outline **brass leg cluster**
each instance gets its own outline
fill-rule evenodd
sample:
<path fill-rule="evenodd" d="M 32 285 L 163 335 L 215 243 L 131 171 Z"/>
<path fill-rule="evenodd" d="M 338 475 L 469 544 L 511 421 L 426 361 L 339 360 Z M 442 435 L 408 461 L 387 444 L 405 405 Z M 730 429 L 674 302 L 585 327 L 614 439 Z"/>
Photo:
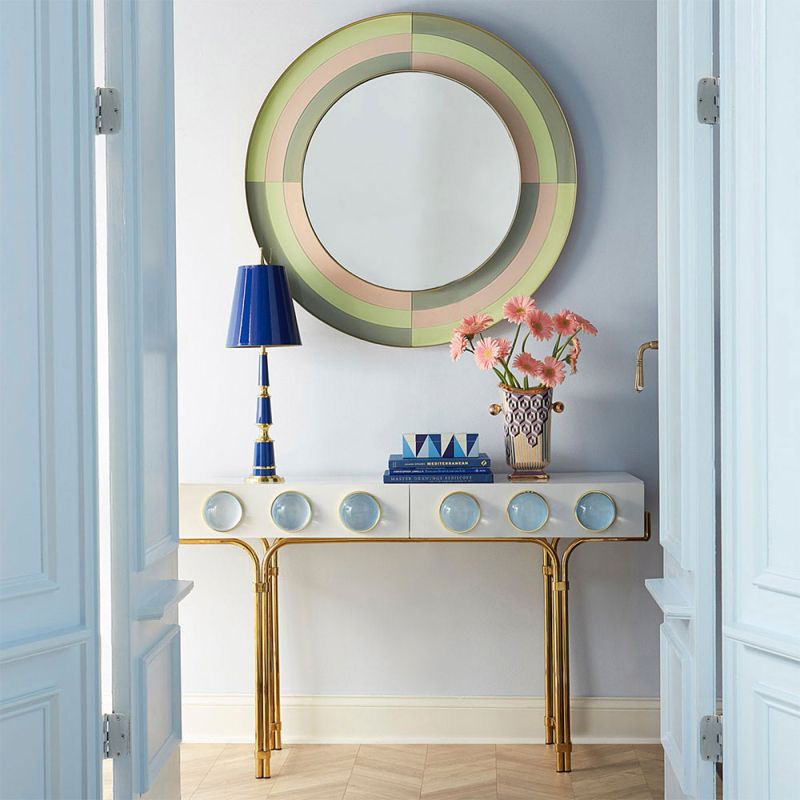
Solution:
<path fill-rule="evenodd" d="M 554 743 L 554 734 L 555 722 L 554 715 L 555 701 L 553 679 L 553 613 L 552 584 L 553 568 L 551 558 L 547 549 L 542 549 L 543 599 L 544 616 L 543 639 L 544 661 L 544 715 L 545 743 L 549 745 Z"/>
<path fill-rule="evenodd" d="M 264 657 L 262 662 L 265 675 L 266 691 L 266 712 L 265 723 L 268 734 L 269 750 L 282 750 L 281 725 L 279 635 L 278 584 L 278 554 L 276 550 L 271 552 L 268 540 L 262 540 L 265 551 L 262 568 L 265 584 L 267 588 L 264 627 Z"/>
<path fill-rule="evenodd" d="M 544 588 L 544 644 L 545 666 L 544 673 L 545 743 L 555 745 L 557 772 L 571 772 L 571 755 L 572 749 L 571 736 L 569 667 L 568 592 L 568 559 L 580 539 L 568 546 L 561 556 L 558 551 L 560 540 L 555 539 L 548 541 L 542 540 L 543 558 L 542 568 Z"/>
<path fill-rule="evenodd" d="M 254 623 L 255 667 L 255 778 L 270 778 L 270 738 L 268 734 L 270 715 L 267 700 L 271 678 L 265 667 L 267 654 L 271 652 L 270 640 L 266 632 L 270 624 L 269 610 L 270 606 L 268 587 L 268 582 L 265 578 L 265 568 L 257 551 L 246 541 L 233 538 L 207 538 L 181 538 L 181 544 L 198 545 L 231 545 L 245 550 L 251 558 L 254 570 L 254 600 L 255 604 Z"/>
<path fill-rule="evenodd" d="M 542 547 L 543 557 L 542 567 L 544 590 L 544 605 L 545 701 L 545 743 L 555 745 L 556 772 L 570 772 L 572 747 L 571 726 L 569 658 L 570 658 L 568 593 L 569 589 L 569 562 L 572 554 L 578 546 L 586 542 L 624 542 L 649 541 L 651 534 L 651 524 L 649 512 L 645 512 L 643 535 L 639 538 L 597 537 L 567 540 L 563 553 L 559 553 L 561 539 L 535 540 Z"/>

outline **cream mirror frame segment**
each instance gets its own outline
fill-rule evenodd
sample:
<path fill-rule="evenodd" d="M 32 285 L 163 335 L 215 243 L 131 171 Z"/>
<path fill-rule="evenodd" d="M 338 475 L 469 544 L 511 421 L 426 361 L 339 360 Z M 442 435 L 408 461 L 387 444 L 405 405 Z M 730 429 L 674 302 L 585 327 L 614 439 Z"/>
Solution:
<path fill-rule="evenodd" d="M 398 13 L 361 20 L 332 33 L 309 48 L 289 66 L 266 97 L 252 131 L 246 159 L 246 194 L 251 222 L 259 245 L 272 261 L 286 266 L 294 299 L 316 317 L 344 332 L 370 342 L 403 347 L 431 346 L 448 341 L 456 324 L 466 314 L 482 312 L 498 317 L 503 302 L 511 295 L 532 295 L 552 269 L 561 252 L 570 229 L 575 208 L 577 172 L 572 137 L 561 107 L 546 82 L 523 56 L 491 33 L 459 20 L 430 14 Z M 425 282 L 425 264 L 414 266 L 421 270 L 417 283 L 372 269 L 365 258 L 364 265 L 340 263 L 333 256 L 349 250 L 320 237 L 309 216 L 305 164 L 310 145 L 325 116 L 341 98 L 363 84 L 396 73 L 428 73 L 460 84 L 486 103 L 503 124 L 516 152 L 518 183 L 504 233 L 483 252 L 476 246 L 475 263 L 449 265 L 440 285 L 435 274 Z M 487 235 L 486 244 L 497 234 L 497 221 Z M 412 285 L 428 288 L 392 288 Z"/>

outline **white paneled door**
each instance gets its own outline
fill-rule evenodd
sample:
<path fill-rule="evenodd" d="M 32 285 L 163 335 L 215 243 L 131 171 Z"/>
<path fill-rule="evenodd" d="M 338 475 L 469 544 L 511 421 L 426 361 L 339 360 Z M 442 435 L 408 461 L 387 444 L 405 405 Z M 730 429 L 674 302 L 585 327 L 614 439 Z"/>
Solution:
<path fill-rule="evenodd" d="M 110 419 L 113 696 L 114 712 L 131 717 L 130 754 L 114 760 L 114 795 L 117 800 L 135 798 L 180 798 L 178 745 L 181 737 L 181 697 L 179 603 L 192 584 L 177 580 L 178 530 L 174 157 L 172 5 L 165 1 L 106 0 L 106 85 L 117 90 L 122 106 L 121 131 L 107 138 L 107 154 Z"/>
<path fill-rule="evenodd" d="M 791 800 L 800 796 L 800 520 L 798 501 L 800 488 L 800 360 L 793 351 L 800 290 L 800 47 L 800 3 L 793 0 L 724 0 L 720 3 L 721 109 L 720 138 L 721 199 L 720 232 L 721 435 L 723 562 L 723 670 L 724 788 L 726 798 Z"/>
<path fill-rule="evenodd" d="M 714 127 L 698 122 L 696 106 L 697 80 L 713 74 L 713 0 L 659 0 L 657 10 L 659 361 L 660 543 L 664 551 L 663 578 L 646 582 L 649 590 L 665 615 L 661 629 L 661 737 L 665 753 L 666 797 L 712 800 L 715 789 L 715 765 L 700 757 L 699 730 L 701 716 L 715 713 L 715 414 L 714 139 Z"/>
<path fill-rule="evenodd" d="M 88 3 L 8 0 L 0 2 L 0 266 L 2 273 L 0 304 L 0 631 L 0 797 L 23 800 L 99 798 L 100 794 L 101 735 L 97 598 L 98 594 L 94 291 L 94 104 L 91 21 Z"/>

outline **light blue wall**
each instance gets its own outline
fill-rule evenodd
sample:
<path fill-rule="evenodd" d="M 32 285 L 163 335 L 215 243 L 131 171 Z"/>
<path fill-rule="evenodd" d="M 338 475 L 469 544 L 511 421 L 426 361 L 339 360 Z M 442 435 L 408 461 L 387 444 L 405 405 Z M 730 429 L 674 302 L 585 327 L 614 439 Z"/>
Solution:
<path fill-rule="evenodd" d="M 399 7 L 456 16 L 490 29 L 528 57 L 554 88 L 573 130 L 579 167 L 578 206 L 573 230 L 558 264 L 535 297 L 541 306 L 554 312 L 567 305 L 597 323 L 601 335 L 585 344 L 581 373 L 557 393 L 568 408 L 554 423 L 554 470 L 626 469 L 647 481 L 649 508 L 657 512 L 657 424 L 655 360 L 648 362 L 647 392 L 637 396 L 631 387 L 636 346 L 656 335 L 655 3 L 649 0 L 429 1 Z M 176 0 L 177 178 L 181 480 L 188 481 L 246 474 L 250 459 L 256 361 L 253 353 L 225 351 L 224 342 L 235 266 L 258 257 L 244 202 L 243 165 L 250 127 L 262 100 L 282 70 L 304 49 L 333 29 L 362 17 L 399 9 L 397 4 L 372 0 L 233 2 Z M 288 694 L 541 695 L 541 590 L 538 552 L 527 546 L 384 545 L 290 549 L 282 554 L 283 688 Z M 468 363 L 450 364 L 446 349 L 396 350 L 365 343 L 339 333 L 297 309 L 304 347 L 274 353 L 271 362 L 278 466 L 285 475 L 380 474 L 404 430 L 475 430 L 496 462 L 503 462 L 501 423 L 485 411 L 497 394 L 491 380 Z M 658 611 L 644 590 L 643 579 L 661 574 L 660 548 L 651 544 L 588 544 L 575 555 L 572 579 L 573 692 L 578 696 L 658 696 Z M 182 576 L 195 579 L 196 589 L 182 606 L 185 693 L 250 692 L 252 623 L 249 567 L 238 552 L 182 551 Z"/>

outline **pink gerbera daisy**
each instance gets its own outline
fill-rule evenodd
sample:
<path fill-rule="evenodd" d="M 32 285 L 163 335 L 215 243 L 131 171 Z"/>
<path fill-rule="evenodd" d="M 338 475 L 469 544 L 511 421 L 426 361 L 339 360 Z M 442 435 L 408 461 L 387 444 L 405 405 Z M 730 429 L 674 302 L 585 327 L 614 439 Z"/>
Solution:
<path fill-rule="evenodd" d="M 466 337 L 459 330 L 455 330 L 450 342 L 450 354 L 451 358 L 454 362 L 457 361 L 466 349 L 468 341 Z"/>
<path fill-rule="evenodd" d="M 545 312 L 536 308 L 529 313 L 526 321 L 532 336 L 539 341 L 545 341 L 550 339 L 553 334 L 553 322 L 550 316 Z"/>
<path fill-rule="evenodd" d="M 583 317 L 571 311 L 571 315 L 577 326 L 584 332 L 590 335 L 595 336 L 597 333 L 597 328 L 593 324 Z"/>
<path fill-rule="evenodd" d="M 581 345 L 578 337 L 577 336 L 572 339 L 570 344 L 571 348 L 570 352 L 566 359 L 570 366 L 572 374 L 577 373 L 577 364 L 579 356 L 581 352 Z"/>
<path fill-rule="evenodd" d="M 536 359 L 530 354 L 526 352 L 521 352 L 513 359 L 513 367 L 526 375 L 533 377 L 537 377 L 542 367 L 542 363 Z"/>
<path fill-rule="evenodd" d="M 529 313 L 535 309 L 535 304 L 531 297 L 525 296 L 516 296 L 507 300 L 504 304 L 502 309 L 504 318 L 509 322 L 519 325 L 525 321 Z"/>
<path fill-rule="evenodd" d="M 572 313 L 566 309 L 562 309 L 560 312 L 552 316 L 552 321 L 556 332 L 562 336 L 570 336 L 578 330 L 578 325 Z"/>
<path fill-rule="evenodd" d="M 477 314 L 467 316 L 463 319 L 457 330 L 465 336 L 472 336 L 482 332 L 488 328 L 493 322 L 492 316 L 486 314 Z"/>
<path fill-rule="evenodd" d="M 564 381 L 566 372 L 564 363 L 551 356 L 544 357 L 544 359 L 538 375 L 542 384 L 549 388 L 553 388 Z"/>
<path fill-rule="evenodd" d="M 510 353 L 511 347 L 511 343 L 508 339 L 502 338 L 498 338 L 496 341 L 498 345 L 498 356 L 500 360 L 505 361 Z"/>
<path fill-rule="evenodd" d="M 501 348 L 499 340 L 491 337 L 488 337 L 476 343 L 474 352 L 475 360 L 478 367 L 484 370 L 488 370 L 494 367 L 499 363 Z"/>

